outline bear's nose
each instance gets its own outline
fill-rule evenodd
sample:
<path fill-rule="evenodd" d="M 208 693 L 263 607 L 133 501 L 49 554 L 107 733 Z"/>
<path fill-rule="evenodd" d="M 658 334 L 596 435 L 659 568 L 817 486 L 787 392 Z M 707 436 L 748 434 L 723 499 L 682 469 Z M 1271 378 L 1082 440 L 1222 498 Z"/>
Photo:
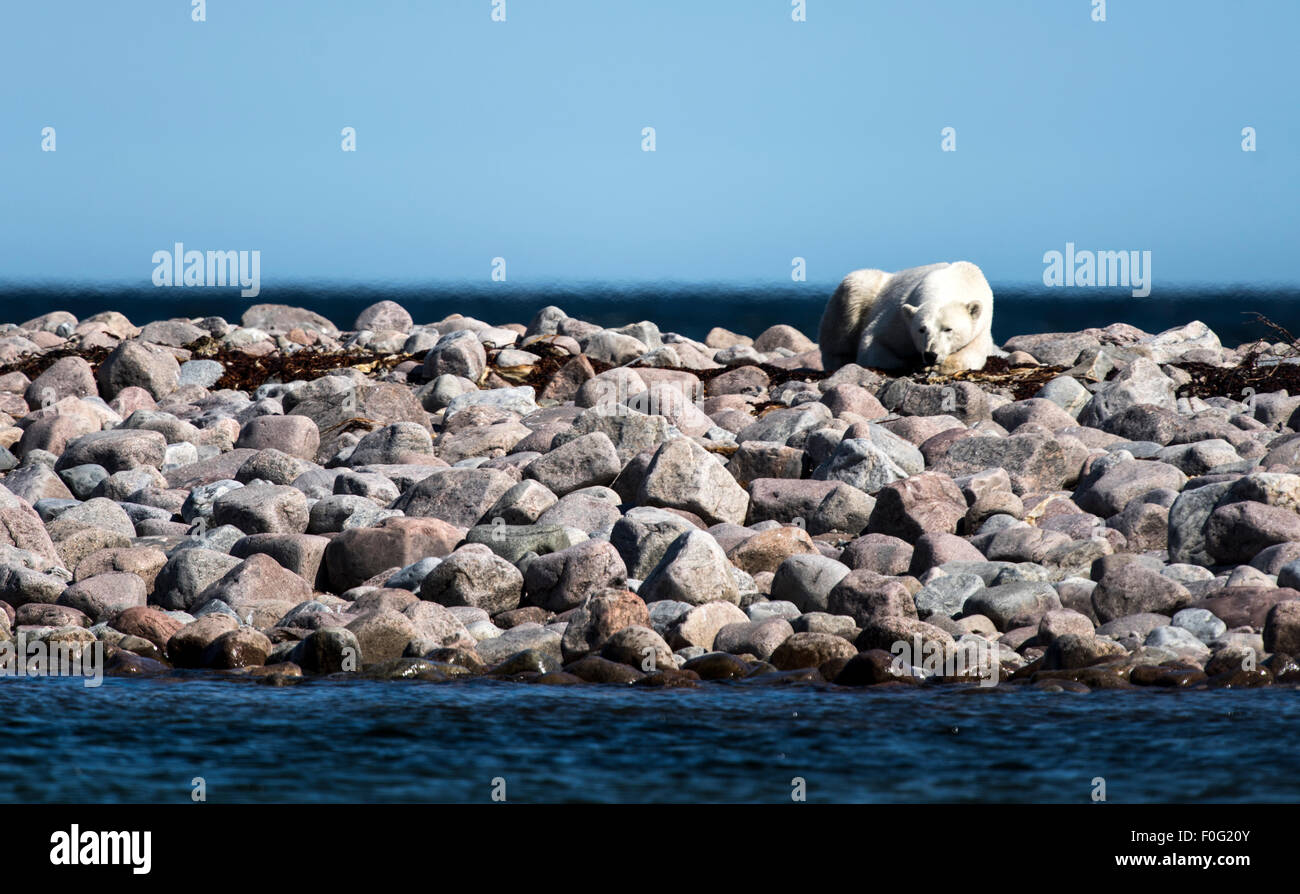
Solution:
<path fill-rule="evenodd" d="M 926 351 L 923 355 L 926 365 L 934 365 L 938 358 L 937 353 L 932 351 Z"/>

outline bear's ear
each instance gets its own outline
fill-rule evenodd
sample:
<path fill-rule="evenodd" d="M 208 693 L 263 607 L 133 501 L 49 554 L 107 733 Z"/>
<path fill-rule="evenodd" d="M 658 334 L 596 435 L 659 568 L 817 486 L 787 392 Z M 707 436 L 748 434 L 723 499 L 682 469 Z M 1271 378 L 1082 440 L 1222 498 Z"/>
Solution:
<path fill-rule="evenodd" d="M 978 319 L 982 310 L 981 302 L 975 301 L 969 303 L 967 307 L 968 313 L 971 319 Z"/>
<path fill-rule="evenodd" d="M 903 304 L 901 309 L 906 319 L 910 321 L 915 315 L 919 308 Z"/>

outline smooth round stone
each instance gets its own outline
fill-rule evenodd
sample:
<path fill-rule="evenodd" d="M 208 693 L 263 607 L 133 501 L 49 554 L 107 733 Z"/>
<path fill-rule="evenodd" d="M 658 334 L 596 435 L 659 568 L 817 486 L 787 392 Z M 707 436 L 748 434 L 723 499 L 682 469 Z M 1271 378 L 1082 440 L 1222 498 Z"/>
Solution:
<path fill-rule="evenodd" d="M 762 621 L 772 618 L 780 618 L 791 621 L 803 614 L 793 602 L 782 600 L 771 600 L 760 602 L 754 602 L 747 609 L 747 613 L 751 621 Z"/>
<path fill-rule="evenodd" d="M 195 385 L 210 389 L 223 376 L 225 371 L 223 365 L 217 361 L 208 359 L 189 360 L 180 365 L 180 375 L 179 382 L 180 386 Z"/>
<path fill-rule="evenodd" d="M 1172 618 L 1172 626 L 1186 630 L 1203 643 L 1207 644 L 1217 639 L 1225 633 L 1227 628 L 1225 622 L 1220 619 L 1207 609 L 1195 608 L 1188 608 L 1178 611 Z"/>

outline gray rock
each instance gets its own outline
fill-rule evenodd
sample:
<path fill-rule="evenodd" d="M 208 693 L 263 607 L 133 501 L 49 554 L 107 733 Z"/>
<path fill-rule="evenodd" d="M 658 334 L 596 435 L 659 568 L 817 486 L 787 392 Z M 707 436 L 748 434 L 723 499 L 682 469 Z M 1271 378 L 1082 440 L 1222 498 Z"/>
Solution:
<path fill-rule="evenodd" d="M 980 614 L 986 616 L 1003 632 L 1026 626 L 1037 626 L 1046 612 L 1061 608 L 1059 598 L 1052 585 L 1042 582 L 1022 581 L 989 587 L 977 592 L 966 600 L 963 611 L 967 614 Z"/>
<path fill-rule="evenodd" d="M 480 640 L 476 647 L 477 654 L 490 666 L 498 665 L 511 656 L 526 649 L 534 649 L 546 655 L 552 656 L 556 662 L 562 662 L 561 642 L 563 633 L 555 629 L 534 624 L 523 624 L 506 630 L 498 637 Z"/>
<path fill-rule="evenodd" d="M 696 605 L 719 600 L 740 604 L 740 592 L 729 561 L 718 542 L 707 532 L 695 530 L 680 535 L 670 546 L 660 561 L 644 580 L 637 593 L 648 604 L 663 600 L 669 600 Z"/>
<path fill-rule="evenodd" d="M 1199 608 L 1187 608 L 1174 613 L 1172 620 L 1172 625 L 1187 631 L 1203 643 L 1208 644 L 1216 640 L 1224 634 L 1227 628 L 1225 623 L 1208 610 Z"/>
<path fill-rule="evenodd" d="M 717 457 L 689 439 L 679 439 L 663 444 L 655 454 L 638 489 L 638 502 L 647 505 L 683 509 L 696 514 L 710 524 L 726 522 L 742 525 L 748 509 L 749 495 L 737 483 Z"/>
<path fill-rule="evenodd" d="M 189 360 L 179 366 L 178 386 L 196 385 L 205 388 L 211 388 L 225 373 L 224 366 L 217 361 L 208 359 Z"/>
<path fill-rule="evenodd" d="M 589 595 L 606 588 L 625 588 L 627 569 L 616 549 L 606 541 L 588 540 L 549 554 L 537 557 L 528 564 L 523 576 L 528 602 L 558 613 L 580 605 Z"/>
<path fill-rule="evenodd" d="M 480 544 L 466 544 L 445 558 L 421 581 L 419 588 L 419 597 L 447 606 L 471 606 L 481 608 L 493 615 L 520 606 L 524 577 L 514 565 L 494 554 L 487 546 Z"/>
<path fill-rule="evenodd" d="M 593 432 L 555 448 L 528 464 L 524 470 L 525 476 L 538 481 L 560 497 L 578 489 L 599 485 L 610 485 L 623 467 L 612 441 L 602 432 Z"/>
<path fill-rule="evenodd" d="M 487 545 L 493 552 L 512 563 L 517 563 L 529 553 L 543 555 L 565 549 L 588 539 L 587 533 L 575 529 L 558 526 L 489 524 L 476 526 L 467 533 L 466 540 L 471 543 L 481 543 Z"/>
<path fill-rule="evenodd" d="M 771 599 L 779 601 L 783 600 L 796 607 L 799 612 L 825 611 L 828 604 L 829 592 L 851 571 L 847 565 L 823 555 L 797 554 L 784 559 L 776 570 L 771 586 Z"/>
<path fill-rule="evenodd" d="M 918 616 L 924 618 L 935 614 L 954 619 L 962 614 L 967 600 L 985 588 L 985 582 L 979 575 L 967 573 L 953 573 L 934 578 L 917 592 L 914 597 Z"/>

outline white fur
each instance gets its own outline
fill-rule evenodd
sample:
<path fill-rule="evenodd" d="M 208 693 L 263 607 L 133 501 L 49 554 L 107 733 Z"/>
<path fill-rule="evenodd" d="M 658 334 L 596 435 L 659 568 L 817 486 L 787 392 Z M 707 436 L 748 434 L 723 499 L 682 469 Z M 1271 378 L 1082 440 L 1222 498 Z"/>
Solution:
<path fill-rule="evenodd" d="M 993 299 L 991 288 L 979 268 L 970 262 L 960 261 L 911 268 L 894 273 L 871 269 L 857 270 L 847 275 L 831 297 L 820 324 L 819 339 L 824 367 L 829 372 L 851 362 L 867 367 L 889 370 L 925 367 L 944 373 L 982 368 L 990 354 L 998 353 L 991 338 Z"/>

